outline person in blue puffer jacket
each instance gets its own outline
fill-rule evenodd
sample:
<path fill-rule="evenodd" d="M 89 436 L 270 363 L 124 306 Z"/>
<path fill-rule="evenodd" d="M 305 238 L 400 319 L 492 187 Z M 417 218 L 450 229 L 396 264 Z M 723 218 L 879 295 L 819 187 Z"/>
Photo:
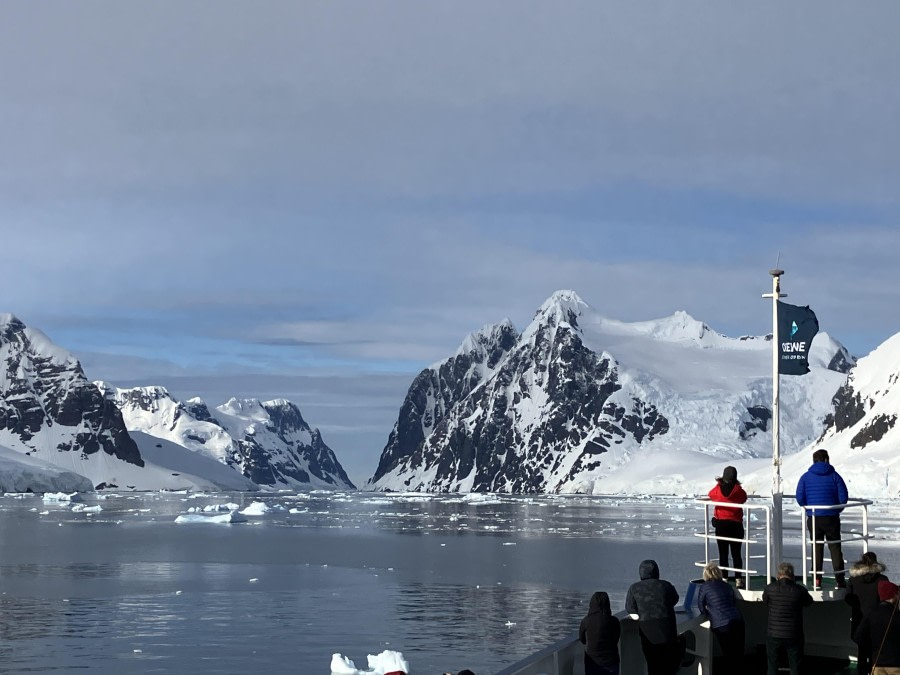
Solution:
<path fill-rule="evenodd" d="M 713 668 L 714 673 L 729 673 L 734 675 L 744 672 L 745 624 L 741 613 L 737 605 L 734 589 L 724 580 L 721 568 L 714 562 L 709 562 L 703 570 L 703 584 L 699 587 L 698 602 L 699 611 L 709 618 L 711 631 L 715 634 L 722 652 L 722 660 Z"/>
<path fill-rule="evenodd" d="M 846 505 L 848 499 L 848 490 L 843 479 L 830 464 L 828 452 L 822 448 L 813 452 L 813 464 L 801 477 L 797 485 L 796 500 L 801 507 Z M 821 589 L 822 578 L 824 539 L 828 544 L 835 576 L 837 588 L 846 588 L 842 550 L 841 546 L 840 519 L 841 508 L 826 509 L 816 508 L 806 508 L 807 527 L 814 542 L 815 575 L 815 590 Z"/>

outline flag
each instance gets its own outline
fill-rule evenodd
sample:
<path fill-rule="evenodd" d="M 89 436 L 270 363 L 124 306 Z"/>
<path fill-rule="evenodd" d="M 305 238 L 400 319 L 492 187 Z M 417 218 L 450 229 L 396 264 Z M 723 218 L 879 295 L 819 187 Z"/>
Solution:
<path fill-rule="evenodd" d="M 779 373 L 787 375 L 802 375 L 809 372 L 808 357 L 811 343 L 819 328 L 818 321 L 814 313 L 808 306 L 804 307 L 796 306 L 778 301 L 778 335 Z"/>

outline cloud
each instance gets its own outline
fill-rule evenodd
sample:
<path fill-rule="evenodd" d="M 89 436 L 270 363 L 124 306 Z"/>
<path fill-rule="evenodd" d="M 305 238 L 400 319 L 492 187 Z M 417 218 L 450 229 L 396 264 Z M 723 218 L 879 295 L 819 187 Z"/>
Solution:
<path fill-rule="evenodd" d="M 27 2 L 8 6 L 0 27 L 0 148 L 0 223 L 4 237 L 0 311 L 12 311 L 82 357 L 90 371 L 137 380 L 222 373 L 412 377 L 422 366 L 447 357 L 472 330 L 508 317 L 521 329 L 552 291 L 570 287 L 606 316 L 624 320 L 652 319 L 682 309 L 731 335 L 768 332 L 767 271 L 780 253 L 790 300 L 814 306 L 824 329 L 862 354 L 895 332 L 900 278 L 897 266 L 900 168 L 900 90 L 895 86 L 900 5 L 879 1 L 861 6 L 830 2 L 732 4 L 541 2 L 355 4 L 273 1 L 257 6 L 225 0 L 215 6 L 193 0 L 136 4 L 88 0 L 57 6 L 51 15 Z"/>

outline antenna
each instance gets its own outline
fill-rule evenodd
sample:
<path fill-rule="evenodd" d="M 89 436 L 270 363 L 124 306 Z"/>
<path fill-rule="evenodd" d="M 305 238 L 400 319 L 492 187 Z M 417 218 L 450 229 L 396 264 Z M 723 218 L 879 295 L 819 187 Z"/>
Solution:
<path fill-rule="evenodd" d="M 780 250 L 777 254 L 776 261 L 774 269 L 780 269 L 780 255 L 781 257 Z"/>

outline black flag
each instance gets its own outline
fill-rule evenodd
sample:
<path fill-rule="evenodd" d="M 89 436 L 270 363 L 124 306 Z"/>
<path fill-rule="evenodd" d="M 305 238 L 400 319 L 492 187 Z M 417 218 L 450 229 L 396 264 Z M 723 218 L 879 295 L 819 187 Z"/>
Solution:
<path fill-rule="evenodd" d="M 811 343 L 819 328 L 818 322 L 814 313 L 808 306 L 804 307 L 795 306 L 779 301 L 778 305 L 779 373 L 787 375 L 802 375 L 809 372 L 808 361 L 808 356 Z"/>

